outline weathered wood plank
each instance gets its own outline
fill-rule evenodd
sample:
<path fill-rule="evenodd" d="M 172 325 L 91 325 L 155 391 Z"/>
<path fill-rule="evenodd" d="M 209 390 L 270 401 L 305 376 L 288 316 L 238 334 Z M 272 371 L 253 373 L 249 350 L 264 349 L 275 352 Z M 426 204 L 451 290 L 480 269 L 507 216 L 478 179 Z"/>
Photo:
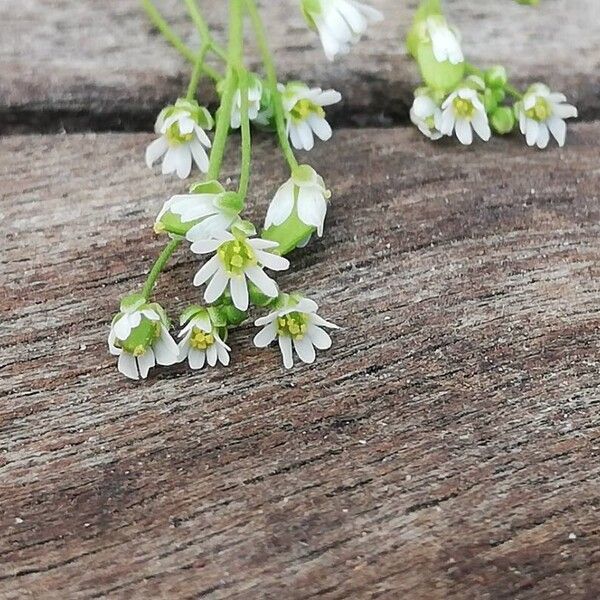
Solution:
<path fill-rule="evenodd" d="M 600 287 L 599 124 L 574 126 L 567 149 L 537 153 L 508 138 L 472 149 L 429 144 L 411 130 L 343 131 L 312 157 L 335 192 L 324 239 L 293 256 L 294 269 L 279 279 L 286 288 L 303 287 L 322 303 L 323 312 L 344 327 L 315 365 L 283 373 L 276 350 L 252 349 L 250 325 L 232 334 L 233 367 L 192 374 L 182 367 L 161 370 L 140 386 L 122 380 L 105 348 L 108 321 L 119 296 L 140 283 L 158 244 L 148 225 L 165 196 L 183 185 L 150 174 L 141 161 L 146 135 L 105 135 L 5 138 L 0 143 L 2 233 L 0 319 L 0 598 L 305 598 L 510 599 L 595 598 L 600 594 L 598 504 L 600 500 L 598 445 Z M 198 296 L 188 283 L 197 261 L 182 252 L 157 292 L 173 312 Z M 268 140 L 260 141 L 253 198 L 262 207 L 284 174 Z M 177 298 L 162 298 L 168 286 L 177 286 Z"/>
<path fill-rule="evenodd" d="M 101 2 L 91 0 L 44 2 L 24 0 L 0 6 L 0 131 L 47 131 L 83 129 L 150 128 L 157 110 L 185 90 L 188 67 L 150 28 L 136 0 Z M 584 118 L 600 116 L 600 76 L 597 63 L 600 52 L 600 27 L 596 0 L 578 0 L 576 8 L 571 0 L 548 0 L 539 11 L 520 6 L 509 0 L 486 4 L 484 8 L 471 0 L 449 2 L 449 13 L 463 31 L 465 48 L 474 61 L 486 64 L 501 62 L 509 66 L 519 83 L 541 79 L 566 92 L 579 106 Z M 409 24 L 415 1 L 372 0 L 388 17 L 351 55 L 331 65 L 325 61 L 315 35 L 306 29 L 295 0 L 263 1 L 282 78 L 297 78 L 340 89 L 346 97 L 345 105 L 332 113 L 338 122 L 381 123 L 406 120 L 416 81 L 415 67 L 408 61 L 400 39 Z M 163 0 L 158 3 L 190 45 L 196 38 L 186 19 L 181 1 Z M 225 2 L 213 0 L 202 2 L 220 34 L 223 30 Z"/>

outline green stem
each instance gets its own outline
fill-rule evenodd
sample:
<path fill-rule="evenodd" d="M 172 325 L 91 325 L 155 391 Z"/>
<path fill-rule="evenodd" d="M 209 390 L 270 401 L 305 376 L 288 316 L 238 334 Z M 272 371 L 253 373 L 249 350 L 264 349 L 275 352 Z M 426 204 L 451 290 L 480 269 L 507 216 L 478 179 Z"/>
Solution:
<path fill-rule="evenodd" d="M 242 141 L 241 148 L 241 154 L 242 154 L 240 179 L 238 192 L 241 198 L 245 199 L 247 194 L 250 176 L 251 160 L 251 138 L 248 101 L 248 73 L 240 69 L 238 73 L 239 85 L 241 100 L 241 137 Z"/>
<path fill-rule="evenodd" d="M 163 250 L 155 262 L 147 278 L 142 291 L 143 296 L 148 300 L 149 300 L 151 294 L 157 279 L 172 255 L 182 242 L 182 239 L 172 239 Z"/>
<path fill-rule="evenodd" d="M 196 0 L 184 0 L 188 10 L 188 12 L 197 29 L 200 36 L 205 44 L 208 44 L 213 51 L 222 59 L 226 62 L 228 58 L 226 50 L 214 41 L 207 23 L 202 14 L 197 4 Z"/>
<path fill-rule="evenodd" d="M 207 180 L 216 179 L 219 175 L 229 133 L 232 105 L 237 83 L 237 68 L 241 67 L 243 48 L 243 19 L 242 0 L 230 0 L 229 40 L 228 57 L 228 65 L 220 106 L 218 110 L 216 128 L 210 158 L 209 169 L 207 175 Z"/>
<path fill-rule="evenodd" d="M 143 7 L 147 14 L 150 21 L 170 44 L 188 61 L 195 64 L 197 56 L 197 54 L 185 44 L 182 40 L 171 28 L 154 5 L 151 0 L 140 0 Z M 222 79 L 221 75 L 213 68 L 205 64 L 204 70 L 208 76 L 217 82 Z"/>
<path fill-rule="evenodd" d="M 186 98 L 191 101 L 195 98 L 204 65 L 204 60 L 209 47 L 205 42 L 202 46 L 198 54 L 187 91 Z"/>
<path fill-rule="evenodd" d="M 277 86 L 277 76 L 275 67 L 271 52 L 268 45 L 266 33 L 259 13 L 254 0 L 245 0 L 247 9 L 250 16 L 261 53 L 267 77 L 267 81 L 271 94 L 274 107 L 274 114 L 278 137 L 281 148 L 291 170 L 297 168 L 298 164 L 288 138 L 285 122 L 284 111 L 281 96 Z"/>
<path fill-rule="evenodd" d="M 519 100 L 523 99 L 523 94 L 517 89 L 513 86 L 507 83 L 505 87 L 506 92 L 515 98 Z"/>

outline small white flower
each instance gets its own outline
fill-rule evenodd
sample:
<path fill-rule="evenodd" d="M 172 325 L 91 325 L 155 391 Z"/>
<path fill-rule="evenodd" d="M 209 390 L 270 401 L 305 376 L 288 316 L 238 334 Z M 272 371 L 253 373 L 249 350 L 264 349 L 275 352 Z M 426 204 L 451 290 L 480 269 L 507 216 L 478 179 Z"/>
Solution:
<path fill-rule="evenodd" d="M 451 136 L 454 130 L 461 144 L 470 145 L 473 140 L 473 129 L 483 141 L 488 141 L 491 136 L 491 131 L 484 106 L 475 89 L 463 87 L 454 92 L 442 103 L 442 113 L 440 130 L 442 134 Z"/>
<path fill-rule="evenodd" d="M 213 368 L 218 361 L 226 367 L 230 361 L 229 353 L 231 349 L 227 346 L 219 334 L 218 328 L 214 326 L 207 310 L 199 308 L 196 312 L 183 321 L 187 323 L 178 336 L 183 339 L 179 342 L 179 355 L 181 362 L 187 359 L 191 369 L 202 369 L 207 362 Z"/>
<path fill-rule="evenodd" d="M 247 310 L 249 303 L 248 278 L 266 297 L 275 298 L 279 293 L 276 282 L 264 272 L 264 268 L 279 271 L 286 270 L 289 266 L 288 260 L 269 251 L 277 247 L 279 243 L 257 238 L 250 239 L 236 230 L 234 235 L 227 232 L 219 235 L 217 239 L 194 242 L 191 247 L 192 252 L 199 254 L 216 253 L 196 274 L 193 282 L 196 287 L 208 282 L 204 295 L 205 301 L 210 304 L 219 299 L 228 287 L 234 306 L 242 311 Z"/>
<path fill-rule="evenodd" d="M 164 155 L 162 166 L 162 174 L 168 174 L 176 172 L 179 178 L 184 179 L 188 177 L 191 171 L 192 159 L 203 173 L 207 172 L 209 161 L 205 148 L 211 148 L 211 142 L 203 129 L 211 129 L 213 125 L 212 117 L 206 108 L 199 106 L 196 102 L 183 99 L 178 99 L 175 105 L 164 108 L 156 119 L 155 132 L 161 136 L 152 142 L 146 149 L 146 163 L 149 168 Z"/>
<path fill-rule="evenodd" d="M 433 53 L 436 61 L 441 62 L 447 61 L 455 65 L 464 62 L 464 56 L 461 47 L 458 35 L 449 26 L 444 18 L 438 15 L 427 17 L 425 24 L 426 32 L 431 41 Z"/>
<path fill-rule="evenodd" d="M 248 116 L 250 121 L 257 121 L 261 107 L 261 101 L 263 93 L 263 88 L 261 80 L 253 75 L 248 76 Z M 230 123 L 232 129 L 238 129 L 241 124 L 241 92 L 238 88 L 234 95 Z"/>
<path fill-rule="evenodd" d="M 327 201 L 332 193 L 327 189 L 321 176 L 309 165 L 301 165 L 294 170 L 290 179 L 283 184 L 277 191 L 270 204 L 266 215 L 264 227 L 266 229 L 272 225 L 280 225 L 289 218 L 295 209 L 299 219 L 305 224 L 316 228 L 318 236 L 322 236 L 327 207 Z"/>
<path fill-rule="evenodd" d="M 118 368 L 121 373 L 132 379 L 146 378 L 150 368 L 157 364 L 166 365 L 172 365 L 178 361 L 179 353 L 177 345 L 167 330 L 168 322 L 162 308 L 156 304 L 148 304 L 141 295 L 132 295 L 123 300 L 120 313 L 113 320 L 108 339 L 110 353 L 118 357 Z"/>
<path fill-rule="evenodd" d="M 381 12 L 366 4 L 355 0 L 302 0 L 302 10 L 309 25 L 318 31 L 325 54 L 330 61 L 334 60 L 336 55 L 348 53 L 352 44 L 356 43 L 366 31 L 369 24 L 384 20 Z"/>
<path fill-rule="evenodd" d="M 425 93 L 421 94 L 417 93 L 410 111 L 410 119 L 426 137 L 432 140 L 439 140 L 443 135 L 440 130 L 442 117 L 442 111 L 438 104 L 434 101 L 432 97 Z"/>
<path fill-rule="evenodd" d="M 311 88 L 300 82 L 291 82 L 286 85 L 279 84 L 278 88 L 282 95 L 282 101 L 285 113 L 287 132 L 295 149 L 311 150 L 314 145 L 314 135 L 324 141 L 329 140 L 332 135 L 331 127 L 325 118 L 326 114 L 322 107 L 337 103 L 342 99 L 341 94 L 333 89 L 325 90 L 318 88 Z"/>
<path fill-rule="evenodd" d="M 292 345 L 301 361 L 309 364 L 315 361 L 315 349 L 328 349 L 332 343 L 329 334 L 321 327 L 338 328 L 335 324 L 329 322 L 317 315 L 318 305 L 310 299 L 294 296 L 286 296 L 283 301 L 282 306 L 268 315 L 255 321 L 255 325 L 263 328 L 254 338 L 254 343 L 258 348 L 266 347 L 277 338 L 282 353 L 284 365 L 288 369 L 293 367 Z"/>
<path fill-rule="evenodd" d="M 524 95 L 523 99 L 517 103 L 515 107 L 519 120 L 521 133 L 526 136 L 526 141 L 529 146 L 537 145 L 541 149 L 547 148 L 550 138 L 550 133 L 555 138 L 561 148 L 565 145 L 567 127 L 564 119 L 578 117 L 578 112 L 576 107 L 566 102 L 566 98 L 564 94 L 552 92 L 546 85 L 538 83 L 531 86 Z"/>
<path fill-rule="evenodd" d="M 242 207 L 242 203 L 236 193 L 226 191 L 217 180 L 193 185 L 189 194 L 175 195 L 164 204 L 156 220 L 155 231 L 159 232 L 168 228 L 167 222 L 170 215 L 176 215 L 179 221 L 184 225 L 193 223 L 185 234 L 187 239 L 192 242 L 215 238 L 228 230 L 239 219 L 238 214 Z"/>

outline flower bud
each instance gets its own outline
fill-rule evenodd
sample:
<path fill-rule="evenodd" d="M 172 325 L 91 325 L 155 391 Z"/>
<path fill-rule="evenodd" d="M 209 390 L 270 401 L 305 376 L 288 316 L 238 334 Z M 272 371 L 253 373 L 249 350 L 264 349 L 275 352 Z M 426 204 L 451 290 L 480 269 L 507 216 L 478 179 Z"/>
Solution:
<path fill-rule="evenodd" d="M 494 131 L 502 135 L 510 133 L 513 129 L 516 121 L 515 118 L 514 113 L 511 107 L 501 106 L 496 109 L 491 115 L 490 120 L 491 125 Z"/>
<path fill-rule="evenodd" d="M 484 75 L 486 85 L 491 88 L 503 88 L 506 84 L 508 80 L 506 69 L 500 65 L 496 65 L 487 70 Z"/>

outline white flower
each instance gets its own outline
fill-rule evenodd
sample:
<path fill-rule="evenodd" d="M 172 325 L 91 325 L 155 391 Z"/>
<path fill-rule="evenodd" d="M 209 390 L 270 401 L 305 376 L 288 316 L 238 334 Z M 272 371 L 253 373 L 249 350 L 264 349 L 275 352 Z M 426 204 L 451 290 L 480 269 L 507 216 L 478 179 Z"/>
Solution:
<path fill-rule="evenodd" d="M 214 326 L 207 310 L 199 308 L 196 312 L 182 321 L 187 323 L 180 333 L 179 355 L 181 362 L 187 359 L 191 369 L 202 369 L 206 362 L 212 367 L 216 366 L 217 360 L 226 367 L 230 363 L 229 355 L 230 349 L 220 337 L 218 328 Z"/>
<path fill-rule="evenodd" d="M 168 322 L 162 308 L 156 304 L 148 304 L 141 295 L 133 295 L 124 299 L 121 305 L 121 311 L 113 320 L 108 339 L 110 353 L 119 357 L 118 362 L 118 370 L 129 378 L 136 380 L 140 378 L 146 378 L 149 370 L 157 364 L 166 365 L 176 364 L 179 356 L 177 345 L 167 330 Z"/>
<path fill-rule="evenodd" d="M 565 119 L 578 117 L 577 107 L 566 103 L 566 98 L 564 94 L 552 92 L 547 86 L 539 83 L 531 86 L 524 95 L 523 99 L 517 103 L 515 107 L 519 120 L 521 133 L 526 136 L 526 141 L 529 146 L 537 145 L 541 149 L 546 148 L 550 140 L 550 133 L 555 138 L 560 147 L 564 146 L 566 138 L 566 126 Z"/>
<path fill-rule="evenodd" d="M 174 214 L 178 221 L 183 225 L 181 235 L 185 234 L 186 238 L 192 242 L 207 239 L 212 239 L 226 231 L 239 219 L 238 215 L 243 204 L 237 194 L 233 192 L 227 192 L 218 181 L 209 181 L 193 185 L 189 194 L 175 195 L 164 204 L 156 220 L 155 231 L 169 230 L 170 221 Z"/>
<path fill-rule="evenodd" d="M 353 0 L 302 0 L 302 9 L 306 19 L 310 26 L 318 31 L 326 57 L 331 61 L 339 54 L 344 54 L 350 51 L 350 46 L 358 41 L 366 31 L 369 23 L 374 23 L 383 20 L 383 14 L 367 4 Z"/>
<path fill-rule="evenodd" d="M 146 149 L 146 163 L 149 168 L 164 155 L 162 166 L 162 174 L 168 174 L 176 172 L 180 179 L 187 178 L 192 170 L 192 158 L 200 170 L 207 173 L 209 161 L 205 148 L 211 148 L 211 142 L 203 129 L 211 129 L 213 125 L 213 119 L 206 108 L 199 106 L 196 102 L 183 99 L 178 99 L 175 105 L 164 108 L 156 119 L 155 132 L 161 136 L 152 142 Z"/>
<path fill-rule="evenodd" d="M 286 368 L 293 368 L 292 345 L 301 360 L 306 363 L 312 363 L 315 359 L 315 349 L 328 349 L 332 343 L 329 335 L 321 327 L 339 328 L 317 315 L 318 305 L 312 300 L 295 296 L 284 297 L 282 306 L 268 315 L 255 321 L 255 325 L 264 328 L 254 337 L 254 343 L 258 348 L 266 347 L 277 338 Z"/>
<path fill-rule="evenodd" d="M 413 104 L 410 111 L 410 118 L 413 124 L 417 126 L 421 133 L 432 140 L 439 140 L 443 135 L 440 130 L 442 117 L 442 112 L 438 104 L 429 95 L 425 94 L 416 94 Z"/>
<path fill-rule="evenodd" d="M 314 145 L 314 135 L 324 141 L 329 140 L 332 135 L 332 130 L 325 118 L 323 107 L 338 103 L 341 99 L 341 94 L 333 89 L 325 90 L 318 88 L 311 88 L 300 82 L 291 82 L 286 85 L 279 84 L 278 88 L 282 95 L 282 101 L 285 113 L 287 132 L 295 149 L 311 150 Z"/>
<path fill-rule="evenodd" d="M 290 266 L 288 260 L 269 251 L 277 247 L 279 243 L 257 238 L 250 239 L 236 230 L 234 235 L 227 232 L 219 235 L 217 239 L 194 242 L 191 247 L 192 251 L 198 254 L 216 253 L 196 274 L 193 282 L 196 287 L 209 281 L 204 294 L 205 301 L 210 304 L 218 300 L 228 287 L 235 307 L 242 311 L 247 310 L 249 303 L 248 279 L 267 297 L 274 298 L 279 295 L 277 284 L 262 269 L 267 268 L 278 271 L 285 270 Z"/>
<path fill-rule="evenodd" d="M 309 165 L 301 165 L 294 170 L 290 179 L 283 184 L 277 191 L 270 204 L 266 215 L 264 227 L 266 229 L 272 225 L 280 225 L 289 218 L 295 209 L 299 219 L 305 224 L 316 228 L 319 236 L 323 234 L 324 221 L 327 210 L 327 201 L 332 193 L 327 189 L 321 176 Z"/>
<path fill-rule="evenodd" d="M 464 57 L 457 34 L 449 27 L 445 19 L 439 15 L 435 15 L 427 18 L 425 24 L 426 31 L 431 41 L 433 53 L 436 61 L 441 62 L 447 61 L 455 65 L 464 62 Z"/>
<path fill-rule="evenodd" d="M 442 103 L 442 113 L 440 130 L 442 134 L 451 136 L 454 130 L 461 144 L 470 145 L 473 140 L 473 129 L 483 141 L 488 141 L 492 135 L 485 109 L 475 89 L 463 87 L 454 92 Z"/>
<path fill-rule="evenodd" d="M 257 121 L 261 107 L 261 100 L 263 92 L 263 88 L 262 83 L 259 78 L 253 75 L 249 75 L 248 80 L 248 116 L 250 121 Z M 232 130 L 240 127 L 241 123 L 241 92 L 238 88 L 234 95 L 230 122 Z"/>

